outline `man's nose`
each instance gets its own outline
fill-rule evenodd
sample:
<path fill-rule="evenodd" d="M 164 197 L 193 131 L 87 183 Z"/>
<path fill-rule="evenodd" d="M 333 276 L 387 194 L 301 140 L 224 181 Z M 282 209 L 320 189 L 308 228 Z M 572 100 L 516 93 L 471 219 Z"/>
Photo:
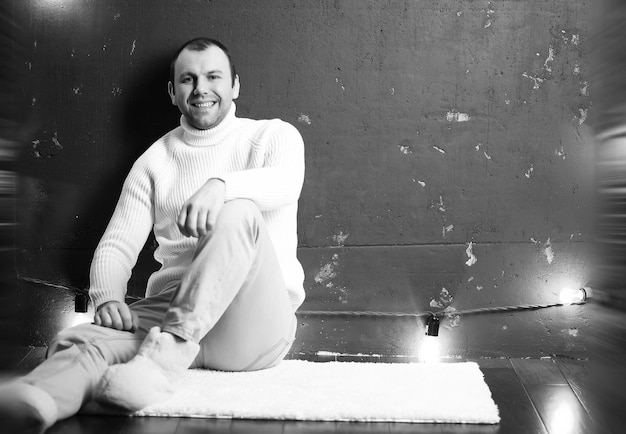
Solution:
<path fill-rule="evenodd" d="M 207 80 L 202 77 L 200 77 L 196 82 L 196 87 L 195 85 L 194 93 L 199 95 L 207 93 L 209 89 L 209 85 L 208 80 Z"/>

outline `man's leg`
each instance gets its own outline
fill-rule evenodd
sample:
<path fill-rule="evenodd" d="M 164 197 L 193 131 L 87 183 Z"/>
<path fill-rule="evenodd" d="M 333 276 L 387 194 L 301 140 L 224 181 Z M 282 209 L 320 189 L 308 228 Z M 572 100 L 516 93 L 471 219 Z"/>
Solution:
<path fill-rule="evenodd" d="M 163 332 L 147 339 L 149 349 L 143 356 L 140 348 L 138 357 L 123 365 L 113 366 L 107 370 L 99 393 L 102 399 L 132 410 L 142 408 L 151 403 L 144 400 L 146 395 L 154 397 L 153 402 L 168 398 L 162 392 L 166 388 L 158 382 L 165 377 L 174 382 L 190 365 L 231 370 L 259 369 L 271 366 L 281 359 L 291 343 L 295 332 L 295 320 L 276 255 L 259 210 L 253 202 L 246 200 L 236 200 L 226 203 L 220 213 L 212 233 L 200 239 L 191 265 L 172 300 L 162 327 Z M 127 387 L 127 378 L 134 378 L 146 385 L 143 392 L 154 386 L 152 393 L 136 396 L 136 391 Z M 153 369 L 155 363 L 164 371 L 164 376 L 145 375 Z M 196 343 L 202 341 L 202 351 L 198 353 Z M 196 345 L 193 352 L 188 349 L 190 344 Z"/>
<path fill-rule="evenodd" d="M 193 366 L 213 369 L 238 371 L 268 368 L 282 352 L 281 359 L 290 347 L 295 333 L 296 323 L 278 260 L 260 212 L 253 202 L 245 200 L 227 202 L 218 220 L 215 235 L 201 239 L 192 266 L 184 278 L 177 294 L 173 299 L 162 329 L 183 338 L 201 342 L 201 349 Z"/>
<path fill-rule="evenodd" d="M 59 420 L 72 416 L 86 403 L 91 399 L 94 388 L 109 365 L 124 362 L 132 358 L 143 341 L 149 329 L 160 322 L 171 298 L 171 292 L 169 296 L 146 299 L 139 302 L 142 308 L 138 312 L 140 323 L 138 328 L 134 333 L 121 331 L 89 324 L 83 324 L 60 331 L 50 344 L 46 360 L 28 374 L 0 386 L 0 418 L 4 425 L 11 424 L 15 432 L 41 432 Z"/>

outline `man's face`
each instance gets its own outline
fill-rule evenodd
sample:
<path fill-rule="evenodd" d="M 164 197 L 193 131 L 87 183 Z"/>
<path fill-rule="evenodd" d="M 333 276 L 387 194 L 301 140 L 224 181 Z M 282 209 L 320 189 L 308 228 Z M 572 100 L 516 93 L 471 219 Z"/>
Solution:
<path fill-rule="evenodd" d="M 198 129 L 209 129 L 219 124 L 229 112 L 233 100 L 237 98 L 239 93 L 239 80 L 237 76 L 233 86 L 229 62 L 227 56 L 219 47 L 212 46 L 202 51 L 182 50 L 175 63 L 174 76 L 174 83 L 168 82 L 168 90 L 172 103 L 177 106 L 190 125 Z"/>

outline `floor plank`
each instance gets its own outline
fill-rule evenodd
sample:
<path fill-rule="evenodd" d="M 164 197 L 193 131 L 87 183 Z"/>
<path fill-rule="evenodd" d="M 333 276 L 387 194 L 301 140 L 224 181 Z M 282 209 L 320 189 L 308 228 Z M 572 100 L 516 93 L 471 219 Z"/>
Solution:
<path fill-rule="evenodd" d="M 421 434 L 486 434 L 499 433 L 497 425 L 460 424 L 419 424 L 393 423 L 390 426 L 390 433 Z"/>
<path fill-rule="evenodd" d="M 531 360 L 517 359 L 511 361 L 514 368 L 520 380 L 549 433 L 558 433 L 585 434 L 595 432 L 595 426 L 583 406 L 556 364 L 553 360 Z"/>
<path fill-rule="evenodd" d="M 224 434 L 231 433 L 231 420 L 225 419 L 188 418 L 180 418 L 175 431 L 172 431 L 172 434 L 194 434 L 198 433 Z M 254 432 L 253 430 L 248 432 Z"/>
<path fill-rule="evenodd" d="M 585 360 L 577 360 L 560 357 L 556 359 L 557 365 L 565 378 L 588 414 L 590 413 L 592 397 L 590 392 L 592 385 L 590 382 L 589 361 Z"/>
<path fill-rule="evenodd" d="M 253 420 L 233 419 L 230 423 L 230 433 L 237 434 L 247 434 L 251 433 L 268 434 L 279 434 L 284 432 L 284 422 L 279 420 Z"/>
<path fill-rule="evenodd" d="M 49 429 L 45 434 L 83 434 L 87 433 L 92 434 L 119 434 L 128 420 L 127 416 L 103 416 L 81 415 L 80 414 L 59 422 Z"/>
<path fill-rule="evenodd" d="M 499 409 L 501 420 L 497 432 L 511 434 L 548 433 L 535 408 L 529 398 L 512 365 L 508 359 L 486 359 L 478 361 L 486 382 L 490 389 L 494 400 Z"/>
<path fill-rule="evenodd" d="M 160 417 L 129 417 L 121 429 L 119 434 L 172 434 L 176 432 L 179 424 L 180 418 L 174 417 L 170 418 Z"/>
<path fill-rule="evenodd" d="M 335 433 L 335 422 L 316 422 L 294 421 L 285 421 L 283 424 L 283 434 L 322 434 Z"/>

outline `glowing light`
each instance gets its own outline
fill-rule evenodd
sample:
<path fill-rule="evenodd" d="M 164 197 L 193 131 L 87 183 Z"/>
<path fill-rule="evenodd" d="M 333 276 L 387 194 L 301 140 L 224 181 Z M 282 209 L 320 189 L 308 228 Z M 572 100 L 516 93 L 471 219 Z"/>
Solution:
<path fill-rule="evenodd" d="M 420 361 L 424 363 L 435 363 L 439 362 L 440 358 L 440 341 L 437 337 L 433 336 L 425 336 L 422 341 L 422 345 L 420 349 L 419 356 Z"/>
<path fill-rule="evenodd" d="M 551 413 L 550 416 L 550 425 L 552 429 L 549 431 L 557 434 L 567 434 L 575 432 L 576 425 L 578 418 L 576 412 L 566 401 L 557 405 Z"/>
<path fill-rule="evenodd" d="M 581 303 L 586 300 L 586 293 L 585 289 L 581 288 L 576 289 L 568 288 L 563 288 L 559 295 L 560 303 L 565 304 L 572 304 Z"/>
<path fill-rule="evenodd" d="M 85 313 L 74 313 L 70 314 L 70 318 L 67 324 L 67 327 L 71 327 L 82 324 L 87 323 L 89 323 L 93 322 L 94 315 L 93 312 L 87 312 Z"/>

